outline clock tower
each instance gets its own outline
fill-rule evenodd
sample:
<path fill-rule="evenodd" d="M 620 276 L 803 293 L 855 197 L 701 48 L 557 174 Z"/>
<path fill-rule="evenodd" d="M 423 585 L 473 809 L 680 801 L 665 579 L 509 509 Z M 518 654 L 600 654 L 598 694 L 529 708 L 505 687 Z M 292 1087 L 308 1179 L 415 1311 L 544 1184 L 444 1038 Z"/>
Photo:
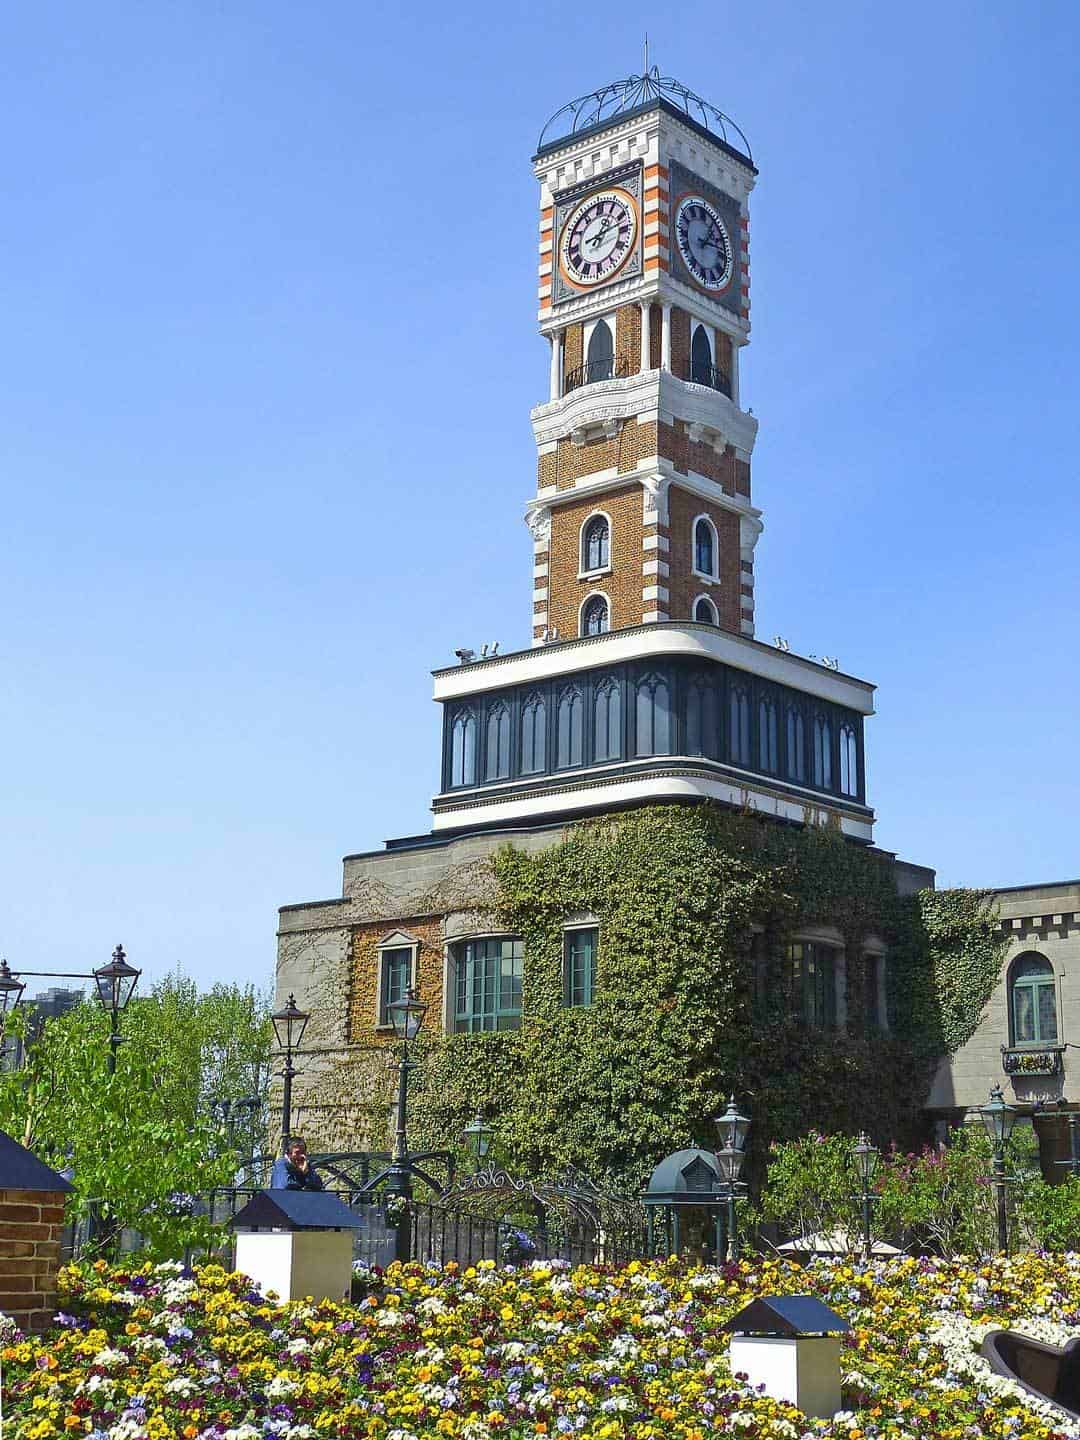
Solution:
<path fill-rule="evenodd" d="M 758 423 L 740 402 L 739 359 L 749 339 L 748 199 L 757 175 L 744 134 L 728 117 L 655 69 L 571 103 L 555 115 L 542 133 L 533 165 L 540 185 L 539 324 L 550 345 L 549 396 L 531 415 L 538 452 L 538 487 L 525 515 L 534 540 L 533 644 L 538 645 L 655 622 L 693 621 L 746 637 L 754 634 L 753 553 L 762 524 L 751 499 L 750 460 Z"/>
<path fill-rule="evenodd" d="M 873 687 L 825 663 L 758 642 L 754 636 L 754 551 L 763 523 L 751 497 L 751 458 L 758 422 L 742 402 L 739 359 L 750 335 L 748 200 L 758 174 L 743 132 L 718 109 L 654 69 L 564 106 L 544 128 L 532 163 L 540 186 L 538 319 L 550 348 L 549 395 L 530 415 L 538 453 L 538 490 L 525 509 L 534 549 L 530 646 L 499 655 L 459 650 L 460 665 L 435 673 L 435 697 L 444 712 L 441 790 L 433 800 L 434 831 L 448 836 L 556 825 L 577 817 L 653 802 L 709 802 L 753 809 L 794 824 L 833 823 L 853 840 L 870 843 L 874 817 L 865 799 L 864 718 L 872 713 Z"/>

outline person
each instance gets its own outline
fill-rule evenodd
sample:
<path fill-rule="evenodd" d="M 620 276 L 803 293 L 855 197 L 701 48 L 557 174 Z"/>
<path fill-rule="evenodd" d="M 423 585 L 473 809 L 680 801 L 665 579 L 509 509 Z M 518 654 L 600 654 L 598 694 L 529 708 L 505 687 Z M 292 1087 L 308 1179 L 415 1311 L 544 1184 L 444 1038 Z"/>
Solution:
<path fill-rule="evenodd" d="M 270 1189 L 278 1189 L 321 1191 L 325 1188 L 322 1180 L 308 1159 L 306 1143 L 301 1137 L 291 1137 L 286 1144 L 284 1155 L 275 1161 L 271 1174 Z"/>

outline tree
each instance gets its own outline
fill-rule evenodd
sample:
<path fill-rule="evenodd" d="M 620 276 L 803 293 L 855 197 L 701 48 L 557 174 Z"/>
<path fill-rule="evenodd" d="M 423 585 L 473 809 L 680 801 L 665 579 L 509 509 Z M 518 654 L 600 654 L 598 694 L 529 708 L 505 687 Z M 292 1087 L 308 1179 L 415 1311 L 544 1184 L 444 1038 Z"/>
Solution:
<path fill-rule="evenodd" d="M 125 1012 L 115 1074 L 108 1074 L 108 1018 L 89 1000 L 62 1016 L 51 1019 L 28 1048 L 22 1070 L 0 1074 L 0 1127 L 19 1138 L 49 1164 L 73 1170 L 73 1212 L 83 1217 L 94 1203 L 110 1230 L 127 1225 L 140 1230 L 152 1252 L 167 1253 L 207 1239 L 207 1223 L 192 1216 L 189 1196 L 231 1182 L 239 1161 L 235 1141 L 209 1103 L 214 1098 L 256 1097 L 265 1103 L 269 1080 L 270 1032 L 268 999 L 249 987 L 217 985 L 200 997 L 193 980 L 178 976 L 159 983 L 149 996 L 133 1000 Z M 25 1017 L 15 1016 L 8 1026 L 25 1026 Z"/>

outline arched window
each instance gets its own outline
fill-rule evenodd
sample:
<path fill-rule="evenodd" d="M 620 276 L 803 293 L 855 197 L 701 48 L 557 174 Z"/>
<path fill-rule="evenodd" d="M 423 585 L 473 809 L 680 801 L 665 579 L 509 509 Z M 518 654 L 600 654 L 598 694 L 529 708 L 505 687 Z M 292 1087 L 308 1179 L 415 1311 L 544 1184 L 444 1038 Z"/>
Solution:
<path fill-rule="evenodd" d="M 698 623 L 718 625 L 719 621 L 716 607 L 709 597 L 701 596 L 695 602 L 693 619 Z"/>
<path fill-rule="evenodd" d="M 651 674 L 638 681 L 636 700 L 636 755 L 642 756 L 670 754 L 670 695 L 668 683 L 661 675 Z"/>
<path fill-rule="evenodd" d="M 776 703 L 771 699 L 763 697 L 759 702 L 758 731 L 759 766 L 764 772 L 775 773 L 778 768 L 778 728 Z"/>
<path fill-rule="evenodd" d="M 496 701 L 488 711 L 485 774 L 485 780 L 506 779 L 510 773 L 510 709 L 503 701 Z"/>
<path fill-rule="evenodd" d="M 694 568 L 698 573 L 716 579 L 716 555 L 717 551 L 715 531 L 711 522 L 705 517 L 699 517 L 695 523 L 693 540 L 694 546 Z"/>
<path fill-rule="evenodd" d="M 685 749 L 686 754 L 714 757 L 717 751 L 717 740 L 716 693 L 713 685 L 706 677 L 692 677 L 686 688 Z"/>
<path fill-rule="evenodd" d="M 814 717 L 813 732 L 813 784 L 818 787 L 828 789 L 832 788 L 832 753 L 831 726 L 828 718 L 821 714 Z"/>
<path fill-rule="evenodd" d="M 733 685 L 729 693 L 729 748 L 730 758 L 733 763 L 746 766 L 751 765 L 750 703 L 747 689 L 740 685 Z"/>
<path fill-rule="evenodd" d="M 855 797 L 858 793 L 858 758 L 857 739 L 855 727 L 846 721 L 841 725 L 839 734 L 840 748 L 840 791 L 846 795 Z"/>
<path fill-rule="evenodd" d="M 695 383 L 712 386 L 712 379 L 713 363 L 712 349 L 706 328 L 699 323 L 694 330 L 691 349 L 691 378 Z"/>
<path fill-rule="evenodd" d="M 1050 961 L 1040 954 L 1030 952 L 1020 956 L 1013 962 L 1009 972 L 1010 1012 L 1010 1040 L 1013 1045 L 1057 1043 L 1058 1037 L 1056 983 Z"/>
<path fill-rule="evenodd" d="M 583 703 L 581 691 L 576 685 L 568 685 L 560 692 L 557 707 L 557 763 L 560 768 L 580 765 L 582 761 L 582 733 Z"/>
<path fill-rule="evenodd" d="M 609 677 L 600 681 L 594 692 L 594 757 L 597 761 L 618 759 L 621 755 L 621 696 L 619 682 Z"/>
<path fill-rule="evenodd" d="M 586 361 L 586 375 L 589 382 L 605 380 L 612 378 L 614 365 L 614 344 L 611 330 L 606 320 L 598 320 L 593 329 L 589 340 Z"/>
<path fill-rule="evenodd" d="M 607 600 L 603 596 L 595 595 L 590 597 L 584 604 L 581 612 L 580 631 L 581 635 L 597 635 L 607 632 L 609 628 L 609 613 Z"/>
<path fill-rule="evenodd" d="M 471 710 L 464 710 L 457 713 L 452 726 L 451 763 L 451 786 L 471 785 L 476 782 L 477 725 L 475 717 Z"/>
<path fill-rule="evenodd" d="M 794 705 L 787 707 L 786 724 L 786 765 L 788 778 L 803 783 L 806 777 L 805 730 L 803 715 Z"/>
<path fill-rule="evenodd" d="M 582 571 L 593 571 L 607 568 L 610 562 L 609 527 L 606 516 L 599 515 L 591 518 L 585 525 L 582 538 Z"/>
<path fill-rule="evenodd" d="M 527 696 L 522 708 L 522 749 L 521 770 L 522 774 L 534 774 L 544 771 L 546 764 L 546 703 L 543 695 L 537 692 Z"/>

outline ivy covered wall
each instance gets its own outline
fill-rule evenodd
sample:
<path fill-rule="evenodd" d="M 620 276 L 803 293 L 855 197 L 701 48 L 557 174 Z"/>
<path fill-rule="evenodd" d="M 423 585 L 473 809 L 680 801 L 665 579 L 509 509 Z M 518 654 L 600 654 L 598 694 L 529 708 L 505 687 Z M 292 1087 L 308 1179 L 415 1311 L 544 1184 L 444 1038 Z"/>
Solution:
<path fill-rule="evenodd" d="M 760 1166 L 766 1141 L 821 1131 L 867 1129 L 878 1143 L 915 1141 L 934 1060 L 972 1034 L 1001 966 L 1003 952 L 988 897 L 978 892 L 928 892 L 901 898 L 887 856 L 851 845 L 829 827 L 784 828 L 761 818 L 708 807 L 650 807 L 580 825 L 560 843 L 529 856 L 509 847 L 495 855 L 495 924 L 525 939 L 524 1012 L 520 1031 L 425 1037 L 410 1107 L 412 1140 L 437 1146 L 453 1141 L 479 1105 L 496 1125 L 501 1157 L 519 1169 L 551 1174 L 570 1164 L 624 1184 L 639 1185 L 661 1155 L 694 1141 L 716 1144 L 711 1121 L 732 1089 L 749 1102 L 754 1117 L 752 1167 Z M 801 1024 L 785 987 L 784 947 L 794 933 L 815 926 L 835 928 L 842 935 L 847 972 L 847 1027 L 827 1032 Z M 593 915 L 600 929 L 596 999 L 590 1007 L 571 1009 L 563 1005 L 563 928 L 568 918 Z M 889 1034 L 866 1029 L 862 1009 L 862 946 L 871 935 L 888 947 Z"/>

